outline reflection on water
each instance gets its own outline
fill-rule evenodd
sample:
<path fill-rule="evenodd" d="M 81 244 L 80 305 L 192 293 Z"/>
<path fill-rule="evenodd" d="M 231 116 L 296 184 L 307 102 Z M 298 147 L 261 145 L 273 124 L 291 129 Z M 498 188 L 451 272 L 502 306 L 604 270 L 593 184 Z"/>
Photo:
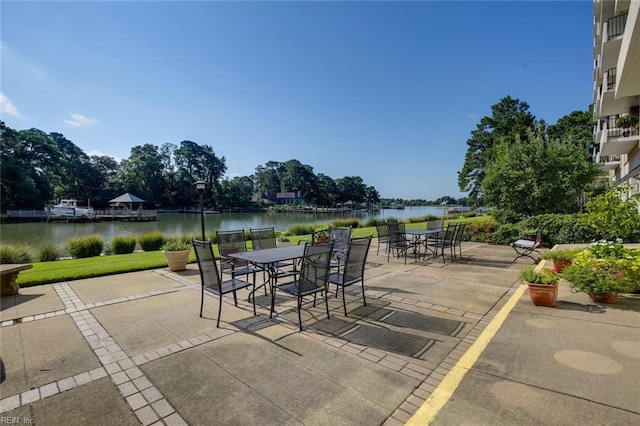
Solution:
<path fill-rule="evenodd" d="M 4 243 L 13 242 L 23 242 L 36 246 L 46 241 L 63 242 L 72 237 L 90 234 L 100 234 L 107 246 L 115 236 L 135 236 L 153 231 L 158 231 L 168 234 L 191 234 L 199 237 L 201 231 L 199 214 L 184 213 L 182 214 L 158 214 L 158 221 L 148 222 L 45 223 L 20 223 L 0 225 L 0 241 Z M 446 209 L 439 207 L 408 207 L 403 210 L 382 209 L 376 212 L 354 212 L 338 214 L 284 213 L 229 213 L 205 215 L 205 228 L 208 235 L 217 229 L 224 230 L 257 228 L 273 226 L 277 231 L 283 231 L 294 224 L 327 224 L 334 220 L 355 217 L 363 224 L 371 218 L 391 218 L 406 219 L 431 214 L 440 216 L 446 213 Z"/>

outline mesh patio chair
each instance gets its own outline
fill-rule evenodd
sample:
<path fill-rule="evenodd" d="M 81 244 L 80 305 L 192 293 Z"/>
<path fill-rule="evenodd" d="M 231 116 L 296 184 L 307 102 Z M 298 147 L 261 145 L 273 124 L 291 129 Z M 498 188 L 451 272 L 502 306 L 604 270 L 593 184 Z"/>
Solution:
<path fill-rule="evenodd" d="M 232 253 L 246 252 L 247 248 L 244 234 L 244 230 L 233 230 L 231 231 L 216 231 L 217 242 L 220 255 L 221 270 L 223 274 L 229 274 L 233 277 L 245 275 L 253 275 L 253 281 L 255 284 L 256 274 L 256 269 L 254 268 L 245 261 L 231 258 L 228 255 Z"/>
<path fill-rule="evenodd" d="M 534 252 L 541 256 L 541 253 L 537 249 L 542 247 L 542 243 L 543 229 L 539 228 L 536 233 L 536 237 L 534 241 L 524 239 L 520 239 L 509 244 L 515 250 L 518 255 L 513 261 L 514 264 L 519 258 L 524 257 L 528 257 L 532 259 L 537 264 L 537 260 L 532 255 Z"/>
<path fill-rule="evenodd" d="M 330 318 L 329 313 L 327 290 L 327 280 L 330 268 L 330 261 L 333 249 L 333 242 L 313 244 L 306 243 L 301 267 L 296 277 L 293 281 L 277 285 L 277 289 L 281 290 L 297 297 L 297 307 L 300 331 L 302 331 L 301 311 L 303 298 L 310 295 L 314 295 L 314 307 L 316 300 L 316 296 L 318 292 L 323 292 L 325 301 L 327 318 Z M 272 295 L 271 315 L 274 311 L 275 297 Z"/>
<path fill-rule="evenodd" d="M 236 291 L 245 288 L 251 287 L 255 290 L 255 282 L 253 283 L 235 278 L 227 280 L 222 280 L 218 270 L 211 243 L 209 240 L 205 241 L 199 241 L 192 238 L 192 242 L 196 256 L 200 273 L 201 281 L 201 294 L 200 317 L 203 317 L 203 308 L 205 291 L 218 296 L 219 302 L 219 307 L 216 327 L 219 327 L 222 308 L 222 297 L 224 294 L 233 293 L 234 303 L 237 307 L 237 298 Z M 254 315 L 256 315 L 255 299 L 254 297 L 253 307 Z"/>
<path fill-rule="evenodd" d="M 329 240 L 334 243 L 333 249 L 333 253 L 331 261 L 331 266 L 339 268 L 344 265 L 351 238 L 351 228 L 345 227 L 330 227 Z"/>
<path fill-rule="evenodd" d="M 408 250 L 414 250 L 414 256 L 417 256 L 416 248 L 412 241 L 406 238 L 404 223 L 392 222 L 388 223 L 390 243 L 389 241 L 388 257 L 387 262 L 395 249 L 395 257 L 400 257 L 400 253 L 404 253 L 404 262 L 406 265 Z"/>
<path fill-rule="evenodd" d="M 378 238 L 377 239 L 377 249 L 376 254 L 379 255 L 379 249 L 381 244 L 385 244 L 385 252 L 388 251 L 389 240 L 389 233 L 388 226 L 386 221 L 379 218 L 376 222 L 376 229 Z"/>
<path fill-rule="evenodd" d="M 342 294 L 344 314 L 347 315 L 345 296 L 345 288 L 356 283 L 360 282 L 362 286 L 362 293 L 364 305 L 366 306 L 366 302 L 364 284 L 364 270 L 372 236 L 362 238 L 352 239 L 348 250 L 344 267 L 343 272 L 339 272 L 331 273 L 328 278 L 328 284 L 336 284 L 336 296 L 340 287 L 342 287 Z"/>
<path fill-rule="evenodd" d="M 454 238 L 454 245 L 453 249 L 454 253 L 454 259 L 457 259 L 456 250 L 456 248 L 458 248 L 460 255 L 461 260 L 462 258 L 462 252 L 461 245 L 465 228 L 466 228 L 466 222 L 460 222 L 458 224 Z"/>
<path fill-rule="evenodd" d="M 447 228 L 443 231 L 442 236 L 433 246 L 434 252 L 434 257 L 438 257 L 439 252 L 443 259 L 443 263 L 446 263 L 445 256 L 445 250 L 449 250 L 451 259 L 453 262 L 454 258 L 454 246 L 456 231 L 458 224 L 450 222 L 447 226 Z"/>

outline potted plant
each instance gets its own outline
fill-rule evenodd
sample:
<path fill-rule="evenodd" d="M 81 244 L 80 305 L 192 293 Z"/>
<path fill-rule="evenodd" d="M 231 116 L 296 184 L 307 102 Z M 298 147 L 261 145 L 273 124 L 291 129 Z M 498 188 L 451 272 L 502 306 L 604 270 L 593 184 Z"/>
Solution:
<path fill-rule="evenodd" d="M 635 127 L 638 123 L 638 118 L 635 116 L 629 114 L 627 115 L 618 117 L 616 120 L 616 126 L 623 129 L 623 136 L 626 137 L 630 135 L 630 128 Z"/>
<path fill-rule="evenodd" d="M 191 251 L 192 245 L 190 241 L 183 237 L 178 238 L 176 237 L 169 237 L 162 246 L 162 251 L 163 251 L 167 260 L 170 271 L 181 271 L 186 269 L 189 255 Z"/>
<path fill-rule="evenodd" d="M 548 269 L 544 269 L 540 271 L 536 271 L 533 267 L 527 267 L 519 272 L 519 276 L 522 281 L 528 285 L 530 298 L 536 306 L 553 307 L 557 299 L 558 291 L 558 286 L 559 276 L 555 273 Z"/>
<path fill-rule="evenodd" d="M 553 267 L 552 271 L 559 274 L 563 272 L 564 268 L 572 263 L 572 260 L 579 250 L 551 250 L 546 252 L 542 255 L 542 259 L 549 260 L 553 261 Z"/>
<path fill-rule="evenodd" d="M 575 291 L 586 292 L 594 302 L 607 303 L 614 303 L 619 294 L 628 293 L 636 289 L 640 280 L 640 250 L 624 248 L 620 243 L 602 241 L 592 245 L 576 254 L 571 265 L 566 267 L 563 272 L 563 276 Z"/>

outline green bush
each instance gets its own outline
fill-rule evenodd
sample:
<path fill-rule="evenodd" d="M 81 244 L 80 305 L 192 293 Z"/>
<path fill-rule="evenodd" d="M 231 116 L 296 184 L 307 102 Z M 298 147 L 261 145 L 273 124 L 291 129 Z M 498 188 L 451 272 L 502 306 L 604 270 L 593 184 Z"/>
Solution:
<path fill-rule="evenodd" d="M 366 227 L 375 227 L 376 225 L 376 221 L 379 219 L 374 218 L 370 218 L 366 221 L 365 226 Z"/>
<path fill-rule="evenodd" d="M 523 237 L 523 229 L 517 224 L 504 224 L 498 226 L 491 234 L 492 241 L 498 244 L 506 245 L 519 239 Z"/>
<path fill-rule="evenodd" d="M 419 223 L 426 222 L 432 220 L 436 220 L 440 219 L 440 217 L 433 215 L 429 215 L 418 217 L 413 217 L 408 219 L 409 224 L 410 223 Z M 373 227 L 374 225 L 375 227 L 375 221 L 374 223 Z"/>
<path fill-rule="evenodd" d="M 138 242 L 140 246 L 143 251 L 155 251 L 160 250 L 165 241 L 165 236 L 161 232 L 152 232 L 141 235 L 138 238 Z"/>
<path fill-rule="evenodd" d="M 164 243 L 162 247 L 161 247 L 163 251 L 178 251 L 191 250 L 192 246 L 192 243 L 189 237 L 181 236 L 176 237 L 170 237 L 166 238 Z"/>
<path fill-rule="evenodd" d="M 101 254 L 104 246 L 104 240 L 98 235 L 88 235 L 70 239 L 67 243 L 68 245 L 68 250 L 70 255 L 75 258 L 82 258 L 98 256 Z"/>
<path fill-rule="evenodd" d="M 135 237 L 129 236 L 118 236 L 113 239 L 110 244 L 110 253 L 117 254 L 126 254 L 133 253 L 136 245 L 136 241 Z"/>
<path fill-rule="evenodd" d="M 63 252 L 62 248 L 58 244 L 51 242 L 46 242 L 38 247 L 38 252 L 37 257 L 40 262 L 56 261 L 63 256 Z"/>
<path fill-rule="evenodd" d="M 521 229 L 534 229 L 543 228 L 545 236 L 545 246 L 552 246 L 556 244 L 588 243 L 602 238 L 591 228 L 587 225 L 580 222 L 579 218 L 581 214 L 546 214 L 528 218 L 518 223 Z"/>
<path fill-rule="evenodd" d="M 31 252 L 31 248 L 27 244 L 21 243 L 12 243 L 8 244 L 0 244 L 0 263 L 5 264 L 15 264 L 30 263 L 32 260 Z"/>
<path fill-rule="evenodd" d="M 289 234 L 294 236 L 299 235 L 305 235 L 312 234 L 315 228 L 313 225 L 305 224 L 294 224 L 288 228 L 286 232 L 290 233 Z"/>
<path fill-rule="evenodd" d="M 334 227 L 346 227 L 355 228 L 353 229 L 360 227 L 360 222 L 355 218 L 349 218 L 347 219 L 335 220 L 331 222 L 331 226 Z"/>

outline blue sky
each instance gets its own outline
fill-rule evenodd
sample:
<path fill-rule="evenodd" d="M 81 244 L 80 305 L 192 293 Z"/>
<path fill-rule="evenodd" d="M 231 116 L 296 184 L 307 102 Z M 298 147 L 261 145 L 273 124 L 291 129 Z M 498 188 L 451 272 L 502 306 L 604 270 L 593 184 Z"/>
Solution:
<path fill-rule="evenodd" d="M 35 128 L 64 135 L 89 154 L 107 154 L 119 160 L 128 157 L 132 146 L 188 140 L 212 146 L 217 156 L 226 158 L 227 176 L 251 175 L 259 164 L 296 159 L 333 178 L 358 175 L 384 197 L 434 199 L 447 194 L 458 198 L 457 173 L 462 167 L 471 131 L 501 98 L 510 95 L 528 103 L 533 114 L 550 124 L 574 110 L 586 110 L 592 101 L 592 1 L 409 2 L 117 2 L 1 2 L 1 64 L 2 120 L 13 129 Z"/>

